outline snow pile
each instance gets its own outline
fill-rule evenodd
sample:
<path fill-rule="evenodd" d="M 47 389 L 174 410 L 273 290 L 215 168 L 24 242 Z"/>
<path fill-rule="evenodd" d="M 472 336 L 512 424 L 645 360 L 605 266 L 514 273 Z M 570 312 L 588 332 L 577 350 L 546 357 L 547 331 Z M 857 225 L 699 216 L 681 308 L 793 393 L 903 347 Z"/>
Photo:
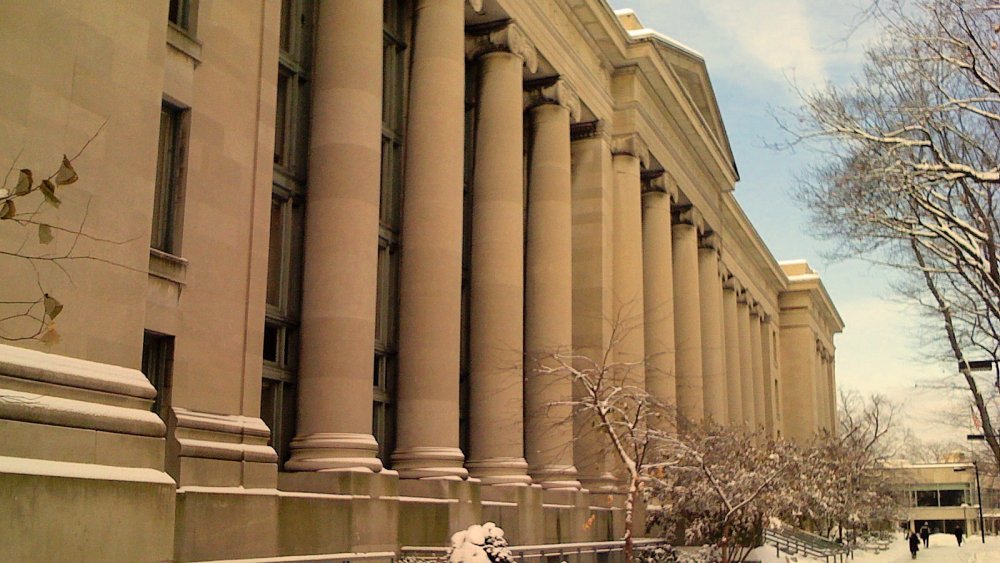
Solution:
<path fill-rule="evenodd" d="M 455 533 L 451 538 L 452 545 L 449 551 L 449 563 L 515 563 L 504 535 L 504 531 L 492 522 L 487 522 L 482 525 L 472 525 L 466 530 Z"/>

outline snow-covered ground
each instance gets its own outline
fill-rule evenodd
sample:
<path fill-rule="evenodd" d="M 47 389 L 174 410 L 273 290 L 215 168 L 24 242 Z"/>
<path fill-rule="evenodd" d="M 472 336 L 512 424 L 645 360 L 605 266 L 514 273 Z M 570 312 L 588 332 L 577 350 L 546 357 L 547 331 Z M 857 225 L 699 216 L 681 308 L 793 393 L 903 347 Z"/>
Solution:
<path fill-rule="evenodd" d="M 958 547 L 955 536 L 950 534 L 932 534 L 929 548 L 921 548 L 915 560 L 934 563 L 1000 563 L 1000 537 L 987 536 L 985 545 L 981 541 L 980 535 L 972 536 L 963 541 L 962 547 Z M 856 552 L 853 561 L 848 558 L 848 563 L 907 563 L 912 561 L 907 542 L 899 535 L 891 543 L 889 549 L 877 554 L 863 551 Z M 806 557 L 793 557 L 783 553 L 777 557 L 773 547 L 763 547 L 754 551 L 748 559 L 758 559 L 763 563 L 823 563 L 823 560 Z"/>

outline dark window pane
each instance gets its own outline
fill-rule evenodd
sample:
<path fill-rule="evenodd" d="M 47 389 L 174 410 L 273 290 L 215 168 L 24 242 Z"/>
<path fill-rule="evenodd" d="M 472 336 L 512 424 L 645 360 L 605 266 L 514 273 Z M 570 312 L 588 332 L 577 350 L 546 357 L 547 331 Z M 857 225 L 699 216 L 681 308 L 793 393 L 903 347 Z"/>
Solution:
<path fill-rule="evenodd" d="M 295 19 L 293 11 L 294 7 L 294 0 L 282 0 L 281 15 L 280 42 L 280 47 L 282 51 L 289 52 L 291 51 L 290 43 L 292 32 L 290 27 Z"/>
<path fill-rule="evenodd" d="M 173 355 L 173 337 L 145 331 L 143 341 L 141 370 L 150 381 L 157 393 L 151 410 L 165 420 L 170 403 Z"/>
<path fill-rule="evenodd" d="M 177 138 L 179 130 L 180 111 L 165 104 L 161 109 L 156 176 L 155 180 L 151 237 L 151 247 L 166 252 L 173 252 L 173 223 L 177 176 L 175 158 Z"/>
<path fill-rule="evenodd" d="M 279 362 L 279 347 L 280 327 L 271 323 L 265 323 L 263 350 L 263 357 L 264 361 L 275 363 Z"/>
<path fill-rule="evenodd" d="M 291 83 L 288 76 L 285 72 L 279 71 L 277 88 L 275 132 L 274 157 L 274 163 L 279 164 L 286 165 L 286 150 L 289 104 L 289 94 L 288 89 Z"/>
<path fill-rule="evenodd" d="M 965 495 L 963 490 L 943 490 L 939 492 L 940 496 L 940 506 L 961 506 L 965 501 Z"/>
<path fill-rule="evenodd" d="M 266 300 L 267 304 L 277 307 L 281 305 L 283 247 L 285 233 L 284 228 L 283 207 L 281 199 L 274 197 L 271 204 L 269 245 L 267 279 Z"/>
<path fill-rule="evenodd" d="M 916 491 L 916 506 L 921 507 L 929 507 L 938 506 L 937 491 Z"/>

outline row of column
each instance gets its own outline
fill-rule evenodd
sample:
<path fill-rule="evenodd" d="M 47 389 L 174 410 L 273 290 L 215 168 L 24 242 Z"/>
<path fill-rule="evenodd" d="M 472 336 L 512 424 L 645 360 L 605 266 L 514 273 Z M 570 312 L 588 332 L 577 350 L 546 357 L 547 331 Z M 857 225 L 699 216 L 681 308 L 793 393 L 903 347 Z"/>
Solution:
<path fill-rule="evenodd" d="M 569 349 L 572 343 L 572 244 L 570 194 L 570 120 L 579 113 L 579 102 L 562 82 L 548 84 L 530 91 L 529 118 L 534 136 L 528 176 L 528 214 L 525 219 L 522 116 L 525 109 L 521 68 L 536 69 L 535 50 L 513 25 L 465 41 L 464 0 L 420 0 L 416 6 L 410 77 L 404 209 L 401 238 L 405 243 L 400 262 L 397 428 L 393 465 L 403 478 L 461 478 L 472 472 L 486 483 L 517 484 L 535 481 L 551 488 L 579 488 L 572 455 L 571 407 L 550 407 L 551 402 L 571 396 L 572 384 L 563 377 L 529 378 L 524 389 L 522 358 L 538 357 L 541 351 Z M 304 276 L 298 431 L 287 470 L 381 470 L 371 430 L 371 362 L 375 328 L 381 120 L 381 49 L 356 49 L 357 45 L 381 45 L 382 4 L 331 0 L 319 6 L 306 255 Z M 465 56 L 478 61 L 479 84 L 471 240 L 470 311 L 470 448 L 468 461 L 458 447 L 462 259 Z"/>
<path fill-rule="evenodd" d="M 562 81 L 524 91 L 522 68 L 535 69 L 536 51 L 513 24 L 466 41 L 463 0 L 417 0 L 412 46 L 401 240 L 396 448 L 392 461 L 402 478 L 462 478 L 470 472 L 489 484 L 539 483 L 548 488 L 580 488 L 572 448 L 574 432 L 570 407 L 552 404 L 573 395 L 566 377 L 522 377 L 553 350 L 569 350 L 573 343 L 573 292 L 570 122 L 579 116 L 579 102 Z M 375 332 L 381 154 L 381 53 L 382 3 L 330 0 L 319 5 L 310 156 L 310 186 L 302 311 L 298 431 L 287 470 L 381 470 L 371 429 L 372 349 Z M 694 208 L 680 208 L 663 182 L 648 181 L 644 192 L 642 174 L 649 155 L 636 135 L 613 139 L 613 316 L 622 322 L 615 360 L 637 363 L 627 382 L 676 403 L 681 418 L 760 425 L 767 418 L 760 313 L 720 269 L 718 239 L 705 229 Z M 467 55 L 477 59 L 479 76 L 470 277 L 470 447 L 468 461 L 459 448 L 459 371 L 461 332 L 465 67 Z M 522 122 L 527 98 L 532 141 L 525 191 Z"/>
<path fill-rule="evenodd" d="M 770 321 L 739 283 L 721 264 L 721 243 L 717 234 L 706 227 L 700 214 L 691 206 L 673 206 L 672 220 L 647 211 L 644 228 L 649 233 L 670 231 L 672 265 L 664 266 L 657 262 L 662 259 L 653 253 L 646 257 L 649 272 L 671 269 L 674 348 L 664 355 L 662 348 L 647 348 L 651 358 L 673 358 L 675 363 L 675 401 L 679 423 L 696 422 L 709 418 L 720 424 L 744 425 L 774 432 L 774 411 L 771 390 L 770 342 L 767 337 Z M 660 280 L 658 287 L 667 288 L 659 275 L 650 275 L 647 279 Z M 647 289 L 648 296 L 657 293 L 656 285 Z M 647 304 L 647 312 L 658 309 Z M 656 200 L 650 199 L 650 210 Z M 654 198 L 655 189 L 647 197 Z M 661 296 L 657 302 L 665 303 Z"/>

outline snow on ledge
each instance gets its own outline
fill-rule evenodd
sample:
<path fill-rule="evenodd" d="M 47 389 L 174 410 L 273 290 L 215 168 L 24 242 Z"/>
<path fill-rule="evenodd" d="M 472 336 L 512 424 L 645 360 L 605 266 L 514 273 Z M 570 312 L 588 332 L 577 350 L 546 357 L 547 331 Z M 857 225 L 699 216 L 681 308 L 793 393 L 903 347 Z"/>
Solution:
<path fill-rule="evenodd" d="M 0 375 L 74 387 L 102 391 L 145 399 L 155 398 L 155 390 L 148 380 L 139 370 L 85 360 L 49 353 L 0 344 Z"/>
<path fill-rule="evenodd" d="M 15 474 L 54 477 L 161 484 L 175 486 L 174 480 L 164 472 L 153 468 L 135 468 L 35 459 L 0 456 L 0 474 Z"/>

